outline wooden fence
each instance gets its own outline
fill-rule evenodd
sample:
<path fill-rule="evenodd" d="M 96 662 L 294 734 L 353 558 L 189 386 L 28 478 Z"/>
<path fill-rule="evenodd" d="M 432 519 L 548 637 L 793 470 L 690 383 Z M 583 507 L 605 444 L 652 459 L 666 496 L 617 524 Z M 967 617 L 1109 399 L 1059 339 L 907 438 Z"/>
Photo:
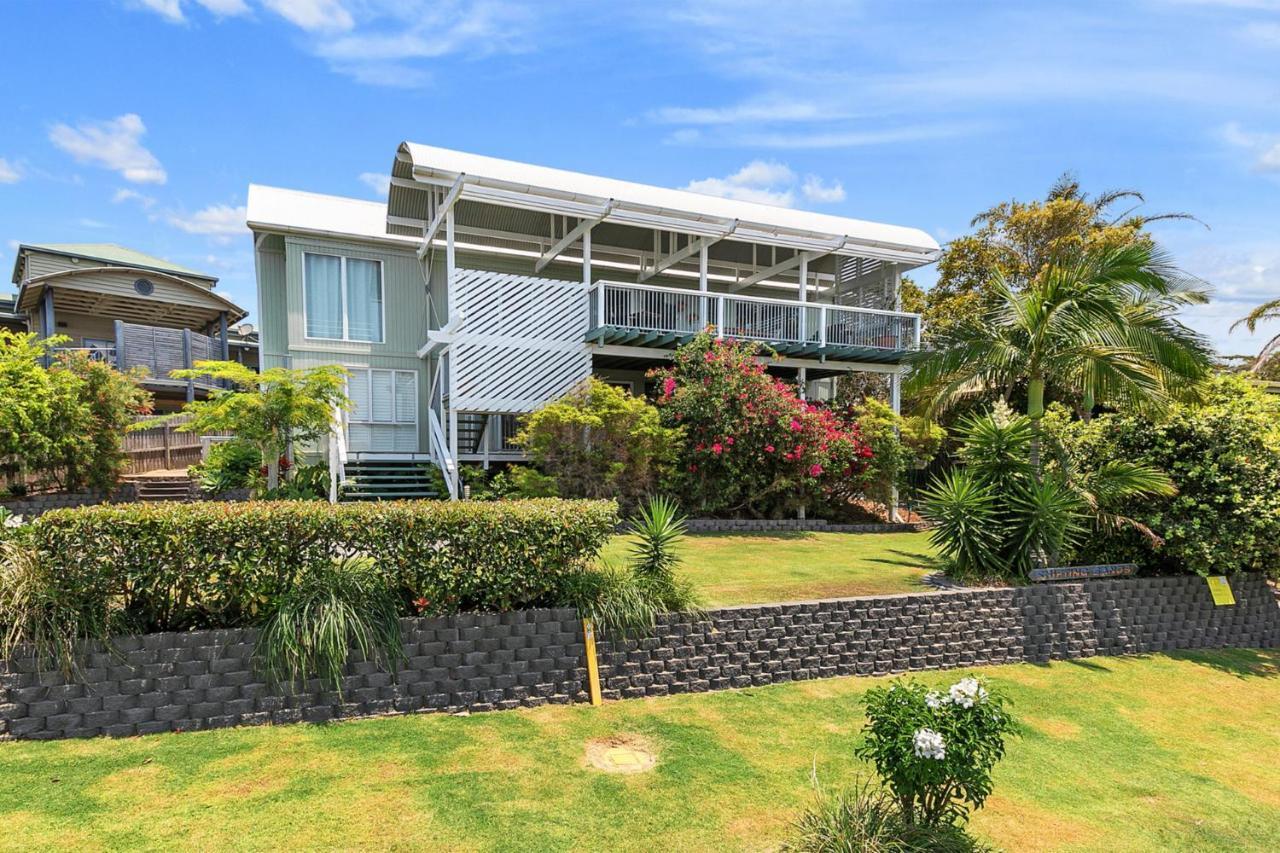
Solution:
<path fill-rule="evenodd" d="M 179 418 L 162 425 L 126 432 L 123 441 L 123 448 L 129 458 L 129 467 L 125 474 L 138 474 L 160 469 L 183 469 L 201 460 L 202 436 L 195 433 L 177 431 L 187 418 Z"/>

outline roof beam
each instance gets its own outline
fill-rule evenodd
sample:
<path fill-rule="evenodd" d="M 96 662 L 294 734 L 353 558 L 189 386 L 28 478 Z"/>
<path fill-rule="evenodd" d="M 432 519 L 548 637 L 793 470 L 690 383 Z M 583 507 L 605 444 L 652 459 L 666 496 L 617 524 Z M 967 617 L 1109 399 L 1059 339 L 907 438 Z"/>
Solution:
<path fill-rule="evenodd" d="M 417 252 L 418 259 L 422 260 L 428 252 L 431 243 L 438 231 L 444 223 L 447 214 L 459 197 L 466 182 L 466 174 L 460 174 L 447 193 L 442 203 L 437 209 L 433 220 L 424 230 L 422 243 Z"/>
<path fill-rule="evenodd" d="M 613 204 L 611 200 L 599 215 L 583 219 L 561 239 L 549 249 L 541 255 L 535 264 L 535 272 L 539 272 L 553 261 L 571 245 L 579 240 L 593 227 L 601 222 L 613 209 Z"/>
<path fill-rule="evenodd" d="M 704 235 L 695 240 L 691 240 L 686 246 L 659 259 L 655 259 L 653 268 L 641 270 L 637 279 L 642 282 L 663 272 L 671 267 L 709 247 L 716 242 L 729 236 L 734 232 L 738 224 L 736 219 L 727 229 L 716 235 Z"/>
<path fill-rule="evenodd" d="M 728 292 L 732 293 L 740 291 L 783 272 L 797 267 L 803 262 L 810 262 L 829 253 L 829 250 L 821 252 L 798 252 L 790 258 L 777 263 L 766 269 L 759 271 L 729 287 Z"/>

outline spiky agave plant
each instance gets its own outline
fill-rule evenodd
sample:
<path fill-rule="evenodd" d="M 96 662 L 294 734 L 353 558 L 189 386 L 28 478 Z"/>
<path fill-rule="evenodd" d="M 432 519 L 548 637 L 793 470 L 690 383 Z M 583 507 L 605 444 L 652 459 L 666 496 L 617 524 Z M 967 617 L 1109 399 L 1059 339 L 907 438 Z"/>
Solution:
<path fill-rule="evenodd" d="M 666 497 L 658 496 L 650 499 L 640 506 L 636 520 L 632 524 L 633 541 L 629 553 L 632 570 L 638 581 L 649 587 L 657 605 L 668 611 L 693 611 L 699 606 L 699 598 L 689 582 L 676 576 L 680 562 L 677 547 L 687 533 L 686 520 L 675 501 Z"/>
<path fill-rule="evenodd" d="M 265 620 L 254 652 L 272 682 L 294 686 L 314 677 L 341 695 L 344 669 L 351 651 L 393 673 L 404 655 L 399 621 L 399 601 L 394 591 L 368 558 L 347 557 L 321 562 L 305 569 L 297 579 L 294 587 L 283 594 Z"/>

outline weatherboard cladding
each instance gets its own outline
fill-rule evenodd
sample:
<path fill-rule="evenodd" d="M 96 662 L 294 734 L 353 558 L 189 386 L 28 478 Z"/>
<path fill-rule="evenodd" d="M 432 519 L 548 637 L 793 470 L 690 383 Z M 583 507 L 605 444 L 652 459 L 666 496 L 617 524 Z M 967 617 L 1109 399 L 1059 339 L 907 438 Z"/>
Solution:
<path fill-rule="evenodd" d="M 686 693 L 846 675 L 868 675 L 1216 647 L 1280 648 L 1280 608 L 1260 573 L 1232 577 L 1236 606 L 1215 606 L 1204 579 L 1190 576 L 1103 580 L 1046 585 L 735 607 L 711 611 L 702 619 L 664 615 L 651 636 L 629 643 L 602 642 L 597 649 L 604 695 L 611 699 Z M 483 711 L 587 701 L 583 631 L 576 610 L 554 609 L 402 620 L 405 662 L 394 676 L 358 658 L 349 662 L 341 696 L 312 681 L 293 692 L 268 685 L 251 658 L 257 635 L 253 629 L 157 634 L 117 638 L 114 655 L 95 646 L 79 681 L 39 670 L 29 657 L 0 661 L 0 737 L 44 739 L 104 735 L 115 736 L 424 711 Z"/>

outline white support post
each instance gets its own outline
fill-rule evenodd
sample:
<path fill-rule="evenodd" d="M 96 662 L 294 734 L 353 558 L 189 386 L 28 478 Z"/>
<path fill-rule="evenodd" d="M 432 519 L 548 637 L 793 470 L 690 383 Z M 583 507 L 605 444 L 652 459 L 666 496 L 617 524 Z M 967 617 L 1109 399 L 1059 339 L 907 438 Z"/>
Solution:
<path fill-rule="evenodd" d="M 716 296 L 717 311 L 716 330 L 716 338 L 721 340 L 724 336 L 725 314 L 725 298 L 722 296 Z"/>
<path fill-rule="evenodd" d="M 807 400 L 807 368 L 802 367 L 798 369 L 798 376 L 799 396 L 801 400 Z"/>
<path fill-rule="evenodd" d="M 890 401 L 892 410 L 896 416 L 900 415 L 901 407 L 901 374 L 895 371 L 890 378 Z M 891 486 L 890 493 L 889 520 L 896 523 L 900 521 L 898 489 L 896 483 Z"/>
<path fill-rule="evenodd" d="M 457 296 L 455 292 L 456 269 L 455 236 L 455 219 L 452 207 L 447 210 L 445 217 L 446 243 L 446 287 L 448 316 L 446 321 L 450 327 L 455 327 L 457 317 L 456 306 Z"/>
<path fill-rule="evenodd" d="M 819 307 L 819 344 L 821 348 L 825 348 L 827 344 L 827 329 L 828 325 L 827 318 L 827 307 L 823 305 Z"/>
<path fill-rule="evenodd" d="M 807 318 L 808 264 L 808 258 L 807 254 L 801 254 L 799 268 L 799 300 L 801 305 L 799 329 L 801 342 L 808 342 Z"/>
<path fill-rule="evenodd" d="M 582 236 L 583 266 L 582 264 L 583 283 L 589 287 L 592 282 L 592 277 L 591 254 L 592 247 L 591 242 L 591 228 L 589 227 L 583 231 Z"/>
<path fill-rule="evenodd" d="M 699 250 L 699 292 L 706 295 L 708 289 L 708 246 L 704 240 Z M 705 329 L 708 323 L 707 308 L 705 297 L 700 297 L 699 324 L 701 328 Z"/>
<path fill-rule="evenodd" d="M 451 491 L 455 494 L 461 494 L 459 481 L 460 477 L 457 467 L 459 454 L 458 443 L 458 411 L 451 405 L 448 412 L 448 438 L 451 457 L 454 461 L 455 469 L 452 474 L 454 480 Z"/>

